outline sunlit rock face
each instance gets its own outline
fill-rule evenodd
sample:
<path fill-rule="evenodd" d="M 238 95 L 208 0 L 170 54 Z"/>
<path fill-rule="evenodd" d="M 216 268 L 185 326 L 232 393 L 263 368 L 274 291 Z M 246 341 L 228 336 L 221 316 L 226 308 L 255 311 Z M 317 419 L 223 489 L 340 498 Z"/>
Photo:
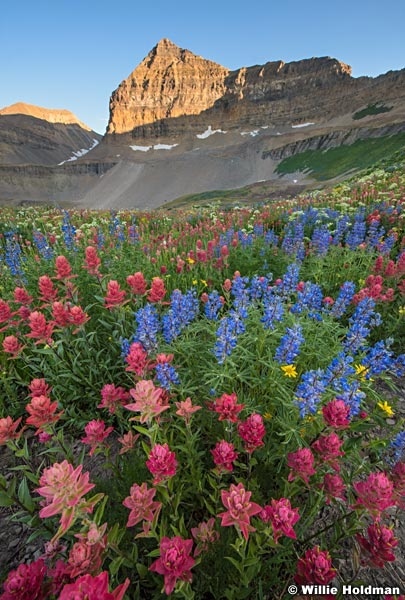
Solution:
<path fill-rule="evenodd" d="M 110 101 L 110 115 L 107 134 L 130 134 L 134 138 L 170 137 L 175 138 L 205 130 L 208 125 L 215 129 L 230 129 L 250 126 L 254 127 L 312 122 L 323 122 L 335 117 L 355 111 L 364 104 L 389 100 L 405 94 L 405 71 L 390 72 L 377 78 L 366 77 L 352 78 L 351 67 L 333 58 L 326 57 L 314 58 L 288 63 L 275 61 L 260 65 L 242 68 L 232 71 L 181 48 L 164 38 L 149 53 L 146 57 L 112 94 Z"/>

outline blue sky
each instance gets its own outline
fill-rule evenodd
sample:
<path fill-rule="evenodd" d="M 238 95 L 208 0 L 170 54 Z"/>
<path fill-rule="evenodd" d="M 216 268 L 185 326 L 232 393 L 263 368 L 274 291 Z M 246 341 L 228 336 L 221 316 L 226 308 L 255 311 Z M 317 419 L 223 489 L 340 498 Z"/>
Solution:
<path fill-rule="evenodd" d="M 405 67 L 405 0 L 267 0 L 263 1 L 163 0 L 51 0 L 16 0 L 3 3 L 0 18 L 0 107 L 21 101 L 51 108 L 67 108 L 94 129 L 103 134 L 108 118 L 109 95 L 161 38 L 167 37 L 180 46 L 232 69 L 277 60 L 291 61 L 316 56 L 331 56 L 352 65 L 354 77 L 365 75 L 373 76 Z"/>

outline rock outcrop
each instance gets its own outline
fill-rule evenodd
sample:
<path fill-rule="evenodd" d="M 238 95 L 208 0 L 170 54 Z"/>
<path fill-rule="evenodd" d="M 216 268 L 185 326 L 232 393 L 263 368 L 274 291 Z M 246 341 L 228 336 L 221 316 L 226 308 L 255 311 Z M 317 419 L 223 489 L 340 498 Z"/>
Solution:
<path fill-rule="evenodd" d="M 376 78 L 367 77 L 353 78 L 349 66 L 335 59 L 327 57 L 307 59 L 289 63 L 278 61 L 231 71 L 219 65 L 178 47 L 167 39 L 162 39 L 111 96 L 107 141 L 109 134 L 129 134 L 133 138 L 179 137 L 204 130 L 208 124 L 214 129 L 220 128 L 227 129 L 250 126 L 257 127 L 304 123 L 308 121 L 324 122 L 332 118 L 355 111 L 373 102 L 388 102 L 399 97 L 405 98 L 405 70 L 391 72 Z"/>

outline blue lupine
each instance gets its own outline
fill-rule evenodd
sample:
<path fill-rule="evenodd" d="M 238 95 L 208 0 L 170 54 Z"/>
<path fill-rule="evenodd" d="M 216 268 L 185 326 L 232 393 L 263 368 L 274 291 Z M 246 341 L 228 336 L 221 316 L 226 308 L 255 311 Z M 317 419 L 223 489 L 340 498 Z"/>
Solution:
<path fill-rule="evenodd" d="M 247 313 L 247 309 L 250 305 L 249 290 L 247 286 L 249 282 L 249 277 L 244 277 L 239 276 L 234 278 L 232 282 L 231 293 L 233 297 L 233 305 L 238 312 L 246 319 Z"/>
<path fill-rule="evenodd" d="M 255 236 L 262 236 L 264 232 L 264 227 L 262 223 L 255 223 L 253 228 L 253 232 Z"/>
<path fill-rule="evenodd" d="M 121 357 L 125 359 L 129 353 L 131 344 L 129 340 L 125 338 L 121 338 L 120 340 L 121 344 Z"/>
<path fill-rule="evenodd" d="M 323 370 L 317 369 L 319 370 L 313 370 L 306 372 L 302 375 L 300 384 L 297 387 L 295 394 L 295 403 L 299 408 L 301 418 L 303 418 L 309 414 L 315 414 L 318 406 L 322 399 L 322 395 L 325 391 L 324 374 Z"/>
<path fill-rule="evenodd" d="M 232 318 L 235 324 L 235 331 L 237 335 L 244 333 L 246 329 L 244 322 L 245 317 L 246 319 L 247 314 L 243 312 L 243 309 L 239 310 L 230 309 L 229 314 L 230 318 Z"/>
<path fill-rule="evenodd" d="M 133 224 L 128 227 L 128 238 L 130 243 L 133 244 L 139 242 L 140 237 L 137 228 L 135 224 Z"/>
<path fill-rule="evenodd" d="M 400 431 L 396 436 L 390 443 L 388 451 L 393 454 L 392 459 L 390 462 L 393 466 L 404 458 L 405 450 L 405 431 Z"/>
<path fill-rule="evenodd" d="M 175 369 L 171 364 L 167 362 L 157 363 L 155 367 L 155 371 L 157 380 L 160 386 L 166 390 L 170 390 L 173 384 L 179 384 L 180 380 L 178 374 Z"/>
<path fill-rule="evenodd" d="M 319 318 L 319 314 L 318 312 L 322 306 L 323 295 L 322 290 L 319 285 L 310 282 L 306 282 L 303 291 L 298 291 L 297 298 L 298 296 L 297 302 L 291 307 L 290 311 L 295 314 L 300 314 L 305 310 L 309 311 L 309 316 Z"/>
<path fill-rule="evenodd" d="M 280 364 L 292 364 L 298 355 L 300 346 L 304 340 L 302 333 L 302 329 L 300 325 L 294 325 L 291 327 L 286 329 L 286 333 L 282 338 L 280 343 L 275 353 L 274 360 Z"/>
<path fill-rule="evenodd" d="M 390 369 L 394 376 L 399 377 L 403 377 L 405 374 L 405 354 L 401 354 L 396 357 L 392 362 L 391 368 Z"/>
<path fill-rule="evenodd" d="M 276 246 L 278 245 L 279 238 L 278 236 L 273 229 L 266 231 L 264 238 L 266 244 Z"/>
<path fill-rule="evenodd" d="M 37 230 L 33 231 L 33 240 L 38 251 L 45 260 L 49 260 L 53 258 L 54 254 L 53 249 L 49 245 L 47 240 L 43 233 Z"/>
<path fill-rule="evenodd" d="M 373 219 L 368 228 L 366 239 L 366 242 L 370 249 L 376 249 L 380 242 L 380 238 L 384 237 L 385 231 L 384 226 L 381 226 L 379 220 Z"/>
<path fill-rule="evenodd" d="M 265 329 L 274 329 L 274 322 L 277 321 L 278 322 L 282 320 L 284 312 L 284 308 L 282 299 L 274 294 L 268 293 L 265 296 L 263 303 L 264 310 L 264 314 L 261 320 Z"/>
<path fill-rule="evenodd" d="M 357 306 L 352 316 L 349 320 L 350 326 L 343 341 L 343 345 L 345 352 L 352 355 L 359 351 L 364 344 L 365 340 L 370 332 L 370 327 L 378 325 L 381 323 L 381 319 L 380 314 L 374 311 L 375 303 L 371 298 L 364 298 Z"/>
<path fill-rule="evenodd" d="M 391 366 L 393 362 L 393 352 L 389 350 L 389 346 L 392 342 L 392 340 L 381 340 L 368 349 L 366 356 L 362 359 L 361 364 L 367 368 L 366 378 L 369 379 L 374 375 L 380 374 L 388 370 Z"/>
<path fill-rule="evenodd" d="M 355 369 L 351 366 L 353 362 L 353 357 L 345 354 L 344 352 L 340 352 L 331 362 L 326 368 L 323 380 L 326 386 L 331 386 L 337 389 L 341 389 L 335 387 L 334 383 L 340 379 L 345 378 L 355 373 Z"/>
<path fill-rule="evenodd" d="M 223 306 L 218 291 L 215 290 L 208 294 L 208 299 L 204 305 L 204 312 L 206 317 L 211 320 L 218 320 L 218 314 L 222 307 Z"/>
<path fill-rule="evenodd" d="M 287 268 L 286 272 L 283 277 L 281 283 L 277 288 L 279 293 L 285 296 L 287 296 L 296 291 L 299 279 L 299 272 L 300 268 L 297 263 L 291 263 Z"/>
<path fill-rule="evenodd" d="M 366 394 L 360 390 L 360 383 L 356 380 L 350 383 L 347 389 L 339 394 L 338 398 L 344 401 L 350 408 L 350 413 L 349 413 L 351 417 L 355 416 L 359 414 L 362 400 L 365 398 Z"/>
<path fill-rule="evenodd" d="M 135 317 L 137 325 L 137 329 L 132 339 L 135 343 L 137 341 L 141 343 L 147 353 L 150 353 L 156 351 L 158 343 L 157 338 L 158 333 L 160 330 L 160 323 L 156 308 L 154 305 L 148 303 L 144 307 L 139 309 L 135 314 Z"/>
<path fill-rule="evenodd" d="M 117 243 L 117 247 L 121 246 L 125 239 L 125 234 L 123 225 L 115 211 L 111 210 L 110 212 L 111 216 L 109 227 L 109 231 L 111 236 L 116 238 Z"/>
<path fill-rule="evenodd" d="M 377 248 L 378 250 L 381 254 L 389 254 L 395 244 L 397 239 L 396 235 L 392 234 L 390 234 L 380 243 L 379 244 Z"/>
<path fill-rule="evenodd" d="M 337 220 L 336 224 L 336 228 L 334 233 L 332 237 L 332 245 L 338 245 L 342 240 L 348 229 L 350 225 L 350 219 L 347 215 L 343 215 Z"/>
<path fill-rule="evenodd" d="M 183 294 L 178 290 L 174 290 L 171 296 L 171 305 L 169 310 L 162 318 L 162 327 L 164 340 L 168 343 L 171 343 L 181 332 L 185 327 L 195 319 L 199 311 L 199 303 L 196 295 L 196 291 L 192 289 Z"/>
<path fill-rule="evenodd" d="M 356 321 L 361 321 L 372 326 L 377 326 L 381 324 L 381 318 L 380 314 L 374 311 L 375 305 L 375 301 L 372 299 L 367 297 L 359 302 L 352 316 L 348 322 L 353 323 Z"/>
<path fill-rule="evenodd" d="M 71 223 L 70 216 L 68 211 L 64 210 L 63 212 L 63 216 L 61 228 L 65 244 L 68 249 L 76 249 L 75 241 L 76 227 Z"/>
<path fill-rule="evenodd" d="M 353 250 L 353 249 L 357 248 L 360 244 L 364 242 L 366 231 L 366 223 L 364 219 L 364 215 L 361 211 L 355 215 L 355 219 L 352 227 L 348 233 L 347 233 L 345 242 L 348 247 Z"/>
<path fill-rule="evenodd" d="M 23 271 L 21 263 L 21 256 L 22 252 L 21 247 L 18 241 L 17 241 L 15 233 L 13 231 L 9 231 L 4 234 L 6 239 L 5 250 L 5 255 L 4 260 L 10 271 L 11 275 L 18 277 L 23 276 Z"/>
<path fill-rule="evenodd" d="M 97 233 L 97 246 L 99 250 L 103 249 L 105 245 L 105 237 L 104 233 L 101 228 L 98 228 Z"/>
<path fill-rule="evenodd" d="M 241 244 L 242 248 L 245 248 L 249 246 L 252 246 L 253 242 L 253 238 L 252 234 L 248 234 L 244 232 L 240 231 L 238 231 L 238 237 Z"/>
<path fill-rule="evenodd" d="M 345 281 L 341 287 L 338 295 L 333 305 L 329 308 L 324 308 L 331 315 L 336 318 L 340 318 L 344 314 L 348 307 L 351 303 L 355 292 L 355 284 L 349 281 Z"/>
<path fill-rule="evenodd" d="M 267 290 L 269 286 L 270 280 L 268 277 L 262 276 L 260 277 L 256 275 L 251 278 L 250 285 L 248 289 L 248 293 L 251 300 L 259 300 L 263 297 Z"/>
<path fill-rule="evenodd" d="M 358 321 L 353 323 L 347 332 L 344 340 L 343 341 L 343 347 L 346 353 L 355 354 L 362 348 L 364 344 L 366 339 L 370 332 L 370 328 L 365 326 L 362 322 Z"/>
<path fill-rule="evenodd" d="M 221 319 L 219 327 L 216 333 L 217 340 L 214 349 L 214 353 L 219 364 L 224 364 L 226 357 L 230 355 L 237 344 L 236 322 L 232 316 L 226 316 Z"/>
<path fill-rule="evenodd" d="M 285 236 L 282 242 L 281 247 L 284 252 L 290 256 L 294 256 L 298 260 L 302 260 L 305 256 L 304 231 L 304 224 L 298 221 L 294 221 L 293 223 L 289 224 L 286 229 Z"/>
<path fill-rule="evenodd" d="M 311 240 L 312 247 L 315 249 L 315 254 L 319 256 L 324 256 L 327 254 L 330 243 L 330 233 L 326 225 L 320 225 L 314 229 Z"/>

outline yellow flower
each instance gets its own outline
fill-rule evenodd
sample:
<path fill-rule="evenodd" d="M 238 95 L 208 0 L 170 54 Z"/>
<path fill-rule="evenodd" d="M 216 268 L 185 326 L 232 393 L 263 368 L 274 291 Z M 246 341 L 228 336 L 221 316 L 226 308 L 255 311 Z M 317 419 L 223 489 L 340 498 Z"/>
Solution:
<path fill-rule="evenodd" d="M 195 263 L 195 260 L 190 257 L 186 257 L 188 258 L 186 259 L 189 264 L 191 265 Z"/>
<path fill-rule="evenodd" d="M 285 377 L 294 378 L 296 378 L 298 375 L 296 369 L 297 368 L 293 365 L 285 365 L 280 367 L 283 372 Z"/>
<path fill-rule="evenodd" d="M 399 308 L 399 315 L 401 316 L 405 315 L 405 306 L 403 306 Z"/>
<path fill-rule="evenodd" d="M 206 280 L 202 279 L 200 281 L 205 287 L 209 285 L 208 284 Z"/>
<path fill-rule="evenodd" d="M 356 375 L 360 376 L 360 378 L 364 380 L 367 374 L 369 369 L 363 365 L 355 364 L 354 367 L 356 371 Z"/>
<path fill-rule="evenodd" d="M 385 401 L 383 402 L 381 401 L 377 403 L 377 406 L 389 417 L 390 417 L 394 416 L 394 412 L 391 406 Z"/>
<path fill-rule="evenodd" d="M 199 280 L 196 279 L 192 280 L 192 284 L 195 285 L 199 284 L 198 283 L 198 281 Z"/>
<path fill-rule="evenodd" d="M 266 420 L 270 420 L 272 418 L 272 414 L 269 412 L 267 412 L 263 414 L 263 418 Z"/>

